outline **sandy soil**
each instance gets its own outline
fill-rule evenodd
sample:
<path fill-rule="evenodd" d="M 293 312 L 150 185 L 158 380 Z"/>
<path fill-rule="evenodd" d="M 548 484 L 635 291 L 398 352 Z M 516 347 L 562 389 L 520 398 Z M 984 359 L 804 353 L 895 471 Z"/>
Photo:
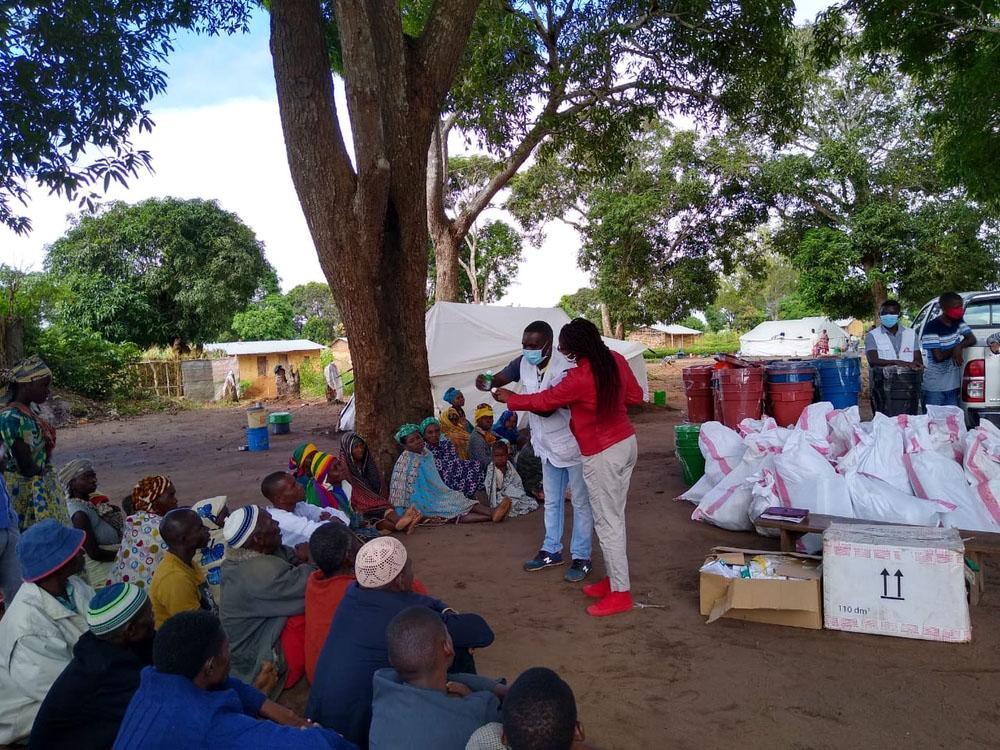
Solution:
<path fill-rule="evenodd" d="M 673 456 L 673 426 L 683 417 L 680 410 L 650 408 L 635 418 L 641 450 L 629 502 L 629 549 L 636 600 L 659 606 L 597 621 L 583 613 L 587 601 L 577 587 L 562 582 L 562 568 L 526 575 L 519 566 L 536 551 L 543 534 L 541 512 L 501 524 L 423 529 L 405 540 L 421 577 L 434 594 L 458 609 L 483 613 L 497 632 L 496 644 L 476 655 L 481 673 L 511 678 L 530 665 L 548 665 L 559 672 L 573 685 L 589 740 L 604 748 L 824 748 L 885 747 L 948 748 L 993 746 L 1000 731 L 1000 715 L 995 698 L 1000 676 L 1000 588 L 988 587 L 984 605 L 973 610 L 974 642 L 964 646 L 726 621 L 706 625 L 698 611 L 698 567 L 713 544 L 772 549 L 775 543 L 750 534 L 735 534 L 689 521 L 691 506 L 672 501 L 683 489 L 679 464 Z M 185 502 L 221 493 L 240 503 L 258 500 L 261 477 L 284 466 L 294 445 L 306 438 L 333 449 L 334 412 L 323 403 L 296 408 L 292 435 L 272 438 L 270 453 L 239 453 L 245 417 L 241 409 L 211 409 L 63 429 L 59 433 L 58 461 L 87 455 L 98 465 L 102 489 L 115 498 L 123 496 L 142 474 L 169 473 Z M 681 405 L 679 364 L 652 368 L 653 389 L 667 389 L 670 404 Z M 306 691 L 297 688 L 288 699 L 300 707 Z M 600 554 L 595 541 L 595 564 L 601 573 Z"/>

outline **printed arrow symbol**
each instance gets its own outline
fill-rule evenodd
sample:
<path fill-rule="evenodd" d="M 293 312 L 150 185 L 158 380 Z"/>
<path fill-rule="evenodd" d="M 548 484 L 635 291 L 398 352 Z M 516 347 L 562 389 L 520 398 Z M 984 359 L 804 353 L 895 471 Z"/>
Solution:
<path fill-rule="evenodd" d="M 888 597 L 888 584 L 889 572 L 884 568 L 880 575 L 883 577 L 883 597 Z"/>
<path fill-rule="evenodd" d="M 896 579 L 897 583 L 897 598 L 901 598 L 901 581 L 903 577 L 901 570 L 897 570 L 894 575 Z"/>

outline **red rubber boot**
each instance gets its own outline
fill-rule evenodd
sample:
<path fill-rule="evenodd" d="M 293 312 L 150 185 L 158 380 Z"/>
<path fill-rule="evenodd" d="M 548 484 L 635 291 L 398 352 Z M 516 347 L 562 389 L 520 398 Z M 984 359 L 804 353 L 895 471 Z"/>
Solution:
<path fill-rule="evenodd" d="M 609 576 L 595 583 L 583 587 L 582 591 L 587 596 L 592 598 L 601 599 L 611 593 L 610 582 Z"/>
<path fill-rule="evenodd" d="M 611 592 L 606 596 L 594 604 L 587 608 L 587 613 L 592 616 L 599 617 L 607 616 L 621 613 L 629 611 L 633 608 L 633 601 L 630 592 L 627 591 L 623 592 Z"/>

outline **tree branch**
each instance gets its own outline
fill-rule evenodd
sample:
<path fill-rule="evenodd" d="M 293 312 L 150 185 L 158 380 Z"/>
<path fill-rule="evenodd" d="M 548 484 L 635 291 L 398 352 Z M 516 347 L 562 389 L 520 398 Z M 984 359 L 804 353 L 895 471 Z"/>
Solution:
<path fill-rule="evenodd" d="M 428 19 L 416 49 L 416 58 L 430 90 L 436 113 L 452 83 L 468 40 L 474 18 L 481 0 L 434 0 Z"/>

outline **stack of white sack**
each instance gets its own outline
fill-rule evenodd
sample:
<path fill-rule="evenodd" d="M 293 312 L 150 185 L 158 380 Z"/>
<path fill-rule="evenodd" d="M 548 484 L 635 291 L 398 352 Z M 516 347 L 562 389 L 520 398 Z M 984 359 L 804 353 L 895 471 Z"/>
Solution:
<path fill-rule="evenodd" d="M 732 530 L 749 530 L 767 506 L 801 507 L 815 513 L 891 523 L 934 526 L 943 525 L 969 530 L 1000 531 L 1000 429 L 989 423 L 967 432 L 962 411 L 955 407 L 928 407 L 928 415 L 888 417 L 877 413 L 871 423 L 861 423 L 857 406 L 839 411 L 825 401 L 807 406 L 794 428 L 778 428 L 772 419 L 744 420 L 738 433 L 715 421 L 702 424 L 699 443 L 706 461 L 706 475 L 679 498 L 697 504 L 691 518 Z"/>

